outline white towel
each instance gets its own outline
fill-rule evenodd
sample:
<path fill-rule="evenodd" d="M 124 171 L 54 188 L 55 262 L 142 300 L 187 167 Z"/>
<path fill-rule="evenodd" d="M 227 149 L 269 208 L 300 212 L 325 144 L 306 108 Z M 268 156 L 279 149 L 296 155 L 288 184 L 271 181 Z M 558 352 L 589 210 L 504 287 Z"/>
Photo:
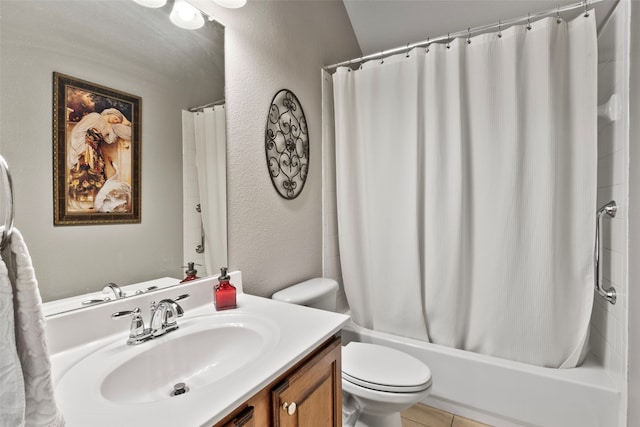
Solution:
<path fill-rule="evenodd" d="M 41 299 L 30 256 L 21 233 L 15 228 L 12 235 L 10 247 L 4 250 L 0 270 L 0 427 L 33 427 L 39 426 L 64 427 L 64 420 L 55 403 L 49 355 L 47 349 Z"/>
<path fill-rule="evenodd" d="M 15 336 L 15 328 L 12 285 L 4 261 L 0 265 L 0 426 L 4 427 L 24 425 L 25 393 L 20 361 L 17 352 Z"/>

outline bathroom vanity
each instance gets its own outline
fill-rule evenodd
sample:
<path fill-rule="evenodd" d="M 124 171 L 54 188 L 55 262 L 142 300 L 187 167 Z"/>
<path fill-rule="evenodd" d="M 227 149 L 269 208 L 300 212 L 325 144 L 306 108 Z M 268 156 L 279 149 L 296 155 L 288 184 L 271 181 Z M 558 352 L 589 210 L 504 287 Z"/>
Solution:
<path fill-rule="evenodd" d="M 302 361 L 297 364 L 269 385 L 261 390 L 217 424 L 216 427 L 248 426 L 308 426 L 312 425 L 333 426 L 341 425 L 341 379 L 340 358 L 341 340 L 339 336 L 330 339 L 316 349 Z"/>
<path fill-rule="evenodd" d="M 214 307 L 212 289 L 217 279 L 205 278 L 131 297 L 69 312 L 51 315 L 46 318 L 56 400 L 69 426 L 160 425 L 203 426 L 340 425 L 341 392 L 340 331 L 349 316 L 275 301 L 242 293 L 241 274 L 234 271 L 230 280 L 238 289 L 238 309 L 217 312 Z M 112 313 L 140 309 L 144 323 L 148 324 L 150 302 L 176 298 L 189 294 L 178 302 L 185 314 L 177 319 L 178 329 L 136 345 L 128 345 L 130 317 L 112 319 Z"/>

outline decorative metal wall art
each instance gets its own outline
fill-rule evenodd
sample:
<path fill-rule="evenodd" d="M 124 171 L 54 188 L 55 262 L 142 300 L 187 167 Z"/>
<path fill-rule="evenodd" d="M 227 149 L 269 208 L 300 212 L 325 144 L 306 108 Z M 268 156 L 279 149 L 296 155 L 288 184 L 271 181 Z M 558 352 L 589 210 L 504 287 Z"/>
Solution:
<path fill-rule="evenodd" d="M 285 199 L 295 199 L 303 189 L 308 174 L 309 162 L 309 136 L 304 112 L 298 99 L 290 90 L 282 89 L 275 94 L 270 106 L 267 120 L 265 140 L 266 158 L 272 182 L 278 193 Z"/>

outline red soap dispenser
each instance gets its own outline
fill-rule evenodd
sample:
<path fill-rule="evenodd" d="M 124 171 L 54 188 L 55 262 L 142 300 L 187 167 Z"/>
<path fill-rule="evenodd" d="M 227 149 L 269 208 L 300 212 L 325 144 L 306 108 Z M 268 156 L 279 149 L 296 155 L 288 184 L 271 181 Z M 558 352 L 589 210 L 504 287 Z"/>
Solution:
<path fill-rule="evenodd" d="M 218 279 L 219 283 L 214 287 L 214 302 L 217 310 L 222 310 L 235 308 L 237 307 L 236 300 L 236 288 L 229 282 L 230 278 L 228 274 L 228 269 L 222 266 L 220 275 Z"/>
<path fill-rule="evenodd" d="M 195 266 L 195 262 L 190 262 L 187 264 L 186 277 L 179 283 L 182 283 L 190 281 L 199 278 L 196 276 L 197 272 L 197 271 L 194 266 Z"/>

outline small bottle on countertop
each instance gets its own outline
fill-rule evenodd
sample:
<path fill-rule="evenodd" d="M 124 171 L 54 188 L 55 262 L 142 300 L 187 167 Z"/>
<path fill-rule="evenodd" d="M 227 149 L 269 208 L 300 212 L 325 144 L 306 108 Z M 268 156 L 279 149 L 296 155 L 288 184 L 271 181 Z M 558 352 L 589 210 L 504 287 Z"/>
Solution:
<path fill-rule="evenodd" d="M 237 307 L 236 300 L 236 288 L 229 282 L 230 278 L 228 274 L 228 269 L 222 266 L 220 275 L 218 279 L 219 283 L 214 287 L 214 302 L 217 310 L 223 310 Z"/>
<path fill-rule="evenodd" d="M 194 262 L 190 262 L 188 263 L 187 264 L 186 277 L 179 283 L 182 283 L 187 282 L 199 278 L 195 275 L 197 274 L 197 270 L 195 268 L 195 264 Z"/>

